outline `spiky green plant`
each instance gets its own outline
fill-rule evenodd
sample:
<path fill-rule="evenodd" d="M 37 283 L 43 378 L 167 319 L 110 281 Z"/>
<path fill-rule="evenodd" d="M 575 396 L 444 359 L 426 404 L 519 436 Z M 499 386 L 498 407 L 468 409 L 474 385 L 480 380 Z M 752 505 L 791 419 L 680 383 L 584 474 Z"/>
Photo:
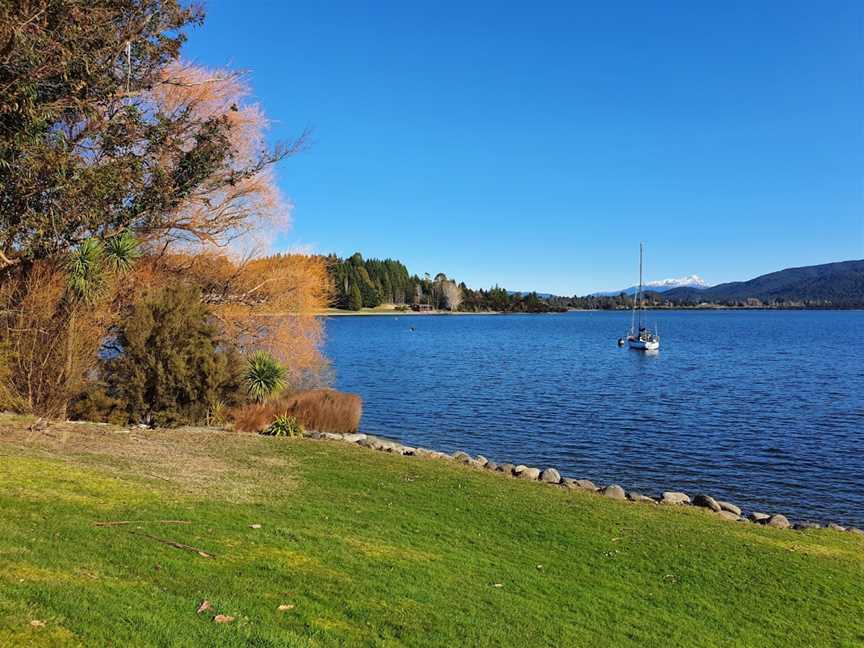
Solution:
<path fill-rule="evenodd" d="M 227 412 L 228 408 L 223 400 L 217 400 L 212 403 L 206 417 L 206 423 L 210 426 L 220 426 L 225 424 L 227 420 Z"/>
<path fill-rule="evenodd" d="M 286 371 L 273 356 L 264 351 L 259 351 L 252 354 L 248 359 L 248 365 L 244 378 L 248 393 L 253 400 L 260 403 L 276 395 L 286 387 Z"/>
<path fill-rule="evenodd" d="M 286 437 L 299 437 L 303 435 L 305 430 L 295 417 L 287 415 L 280 415 L 264 430 L 260 433 L 264 435 Z"/>
<path fill-rule="evenodd" d="M 121 273 L 128 272 L 132 267 L 137 259 L 141 258 L 141 253 L 137 239 L 129 231 L 125 231 L 108 239 L 105 244 L 105 260 L 109 268 L 116 273 Z"/>
<path fill-rule="evenodd" d="M 81 243 L 70 255 L 66 263 L 67 287 L 71 297 L 76 301 L 81 301 L 87 303 L 92 302 L 102 289 L 105 283 L 104 258 L 104 247 L 98 239 L 88 238 Z"/>

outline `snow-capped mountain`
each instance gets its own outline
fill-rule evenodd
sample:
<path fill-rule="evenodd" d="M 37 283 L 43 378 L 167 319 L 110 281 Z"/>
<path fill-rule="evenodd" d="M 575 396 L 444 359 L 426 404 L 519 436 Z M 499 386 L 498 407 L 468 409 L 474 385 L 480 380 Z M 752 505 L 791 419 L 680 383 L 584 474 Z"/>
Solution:
<path fill-rule="evenodd" d="M 709 286 L 702 278 L 695 274 L 687 276 L 646 282 L 643 286 L 644 290 L 662 293 L 675 288 L 687 287 L 698 288 L 707 288 Z M 623 290 L 592 293 L 595 296 L 608 296 L 617 295 L 623 292 L 627 294 L 635 294 L 637 287 L 632 286 Z"/>

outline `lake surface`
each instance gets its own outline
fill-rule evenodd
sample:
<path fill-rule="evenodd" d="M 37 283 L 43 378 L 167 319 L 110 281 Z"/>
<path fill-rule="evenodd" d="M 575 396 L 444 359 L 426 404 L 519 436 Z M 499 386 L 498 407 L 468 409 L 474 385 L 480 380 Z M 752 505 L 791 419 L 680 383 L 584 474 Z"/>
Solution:
<path fill-rule="evenodd" d="M 326 351 L 336 371 L 336 388 L 360 394 L 364 400 L 363 431 L 392 438 L 407 444 L 451 452 L 460 449 L 498 461 L 556 467 L 565 475 L 654 494 L 664 490 L 704 492 L 754 510 L 785 513 L 794 519 L 864 525 L 864 311 L 666 311 L 649 314 L 649 322 L 658 324 L 664 346 L 653 356 L 616 346 L 630 322 L 629 312 L 590 312 L 549 315 L 374 316 L 328 318 Z"/>

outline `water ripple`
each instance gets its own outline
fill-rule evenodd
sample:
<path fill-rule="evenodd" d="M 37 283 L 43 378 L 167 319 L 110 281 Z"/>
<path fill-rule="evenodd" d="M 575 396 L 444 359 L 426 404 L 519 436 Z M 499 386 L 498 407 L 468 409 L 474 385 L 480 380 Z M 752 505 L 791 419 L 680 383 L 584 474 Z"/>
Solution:
<path fill-rule="evenodd" d="M 784 512 L 802 519 L 828 519 L 864 526 L 864 456 L 860 450 L 864 435 L 864 346 L 847 344 L 864 326 L 863 312 L 657 312 L 664 339 L 662 352 L 649 356 L 618 348 L 614 341 L 629 323 L 625 313 L 577 313 L 553 316 L 429 316 L 334 318 L 327 321 L 327 352 L 336 370 L 338 388 L 358 393 L 365 399 L 363 430 L 419 445 L 450 451 L 462 449 L 496 459 L 557 466 L 563 473 L 655 493 L 668 488 L 710 492 L 749 507 Z"/>

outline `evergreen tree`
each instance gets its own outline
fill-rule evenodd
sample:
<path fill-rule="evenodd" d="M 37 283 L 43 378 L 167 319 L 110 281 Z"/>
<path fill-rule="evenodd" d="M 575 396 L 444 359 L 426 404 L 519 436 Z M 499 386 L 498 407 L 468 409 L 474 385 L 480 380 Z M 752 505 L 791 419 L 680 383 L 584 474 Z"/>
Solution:
<path fill-rule="evenodd" d="M 349 298 L 347 306 L 349 310 L 356 311 L 362 310 L 363 302 L 362 295 L 359 287 L 356 283 L 352 283 L 350 289 Z"/>

